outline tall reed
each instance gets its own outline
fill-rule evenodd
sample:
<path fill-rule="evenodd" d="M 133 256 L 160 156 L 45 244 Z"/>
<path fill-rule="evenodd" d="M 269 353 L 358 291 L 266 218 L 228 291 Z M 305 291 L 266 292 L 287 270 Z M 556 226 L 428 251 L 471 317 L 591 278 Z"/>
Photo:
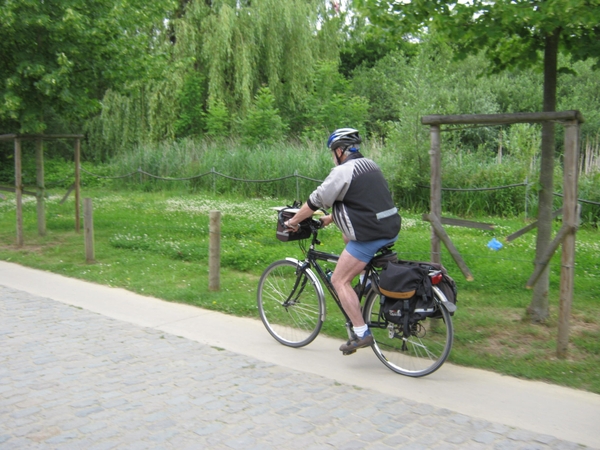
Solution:
<path fill-rule="evenodd" d="M 328 174 L 334 164 L 323 142 L 300 141 L 248 147 L 235 140 L 186 140 L 152 145 L 142 145 L 114 157 L 107 168 L 114 177 L 140 169 L 161 179 L 139 174 L 114 181 L 120 186 L 145 190 L 184 189 L 194 192 L 233 193 L 249 197 L 269 197 L 303 201 Z M 505 154 L 500 164 L 497 155 L 485 151 L 467 152 L 455 149 L 443 151 L 442 184 L 444 188 L 466 189 L 462 191 L 443 190 L 442 205 L 444 214 L 466 217 L 470 216 L 535 217 L 537 213 L 537 182 L 539 174 L 529 160 L 517 155 Z M 405 165 L 414 163 L 415 159 L 407 159 L 402 150 L 373 141 L 364 143 L 361 152 L 379 163 L 387 179 L 396 203 L 402 210 L 425 213 L 429 208 L 429 175 L 428 153 L 424 151 L 417 169 Z M 600 195 L 600 183 L 594 181 L 600 175 L 581 174 L 580 198 L 597 199 Z M 586 221 L 597 223 L 600 215 L 600 206 L 589 205 L 584 208 Z M 562 192 L 562 174 L 560 162 L 556 161 L 555 192 Z M 501 187 L 515 184 L 521 186 L 492 190 L 479 190 L 475 189 Z M 555 209 L 561 207 L 562 201 L 557 195 Z M 188 180 L 173 181 L 174 177 Z"/>

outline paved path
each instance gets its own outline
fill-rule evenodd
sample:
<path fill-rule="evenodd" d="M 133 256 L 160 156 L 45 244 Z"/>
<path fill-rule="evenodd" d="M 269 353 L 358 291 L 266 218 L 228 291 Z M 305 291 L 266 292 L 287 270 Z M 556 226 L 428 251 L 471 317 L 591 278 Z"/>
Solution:
<path fill-rule="evenodd" d="M 308 449 L 330 448 L 341 449 L 382 448 L 563 449 L 580 448 L 580 444 L 599 449 L 600 396 L 538 383 L 531 383 L 446 365 L 430 377 L 415 380 L 390 373 L 368 349 L 346 358 L 337 354 L 337 341 L 319 337 L 311 346 L 299 351 L 281 346 L 270 338 L 260 322 L 232 317 L 162 301 L 0 262 L 0 449 L 52 448 L 67 449 L 141 448 Z M 562 426 L 548 409 L 561 409 Z M 515 393 L 523 402 L 512 399 Z"/>

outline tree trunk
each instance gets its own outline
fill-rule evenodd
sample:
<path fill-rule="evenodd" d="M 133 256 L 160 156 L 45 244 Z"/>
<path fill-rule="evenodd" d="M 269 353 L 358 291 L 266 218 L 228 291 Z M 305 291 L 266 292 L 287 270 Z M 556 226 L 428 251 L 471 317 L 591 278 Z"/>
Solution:
<path fill-rule="evenodd" d="M 536 264 L 545 252 L 551 240 L 552 228 L 553 180 L 555 149 L 555 127 L 553 122 L 544 122 L 542 128 L 540 185 L 538 221 L 536 249 Z M 556 108 L 557 66 L 558 45 L 560 34 L 560 28 L 546 37 L 544 60 L 543 112 L 554 112 Z M 549 282 L 549 266 L 547 266 L 538 279 L 534 287 L 532 300 L 527 310 L 531 320 L 535 322 L 542 322 L 546 320 L 549 314 L 548 298 Z"/>

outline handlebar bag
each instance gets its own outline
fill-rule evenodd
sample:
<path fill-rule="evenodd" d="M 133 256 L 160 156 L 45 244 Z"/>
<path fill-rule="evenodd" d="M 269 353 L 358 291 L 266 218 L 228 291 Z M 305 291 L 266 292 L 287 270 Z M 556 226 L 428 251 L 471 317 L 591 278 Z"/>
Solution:
<path fill-rule="evenodd" d="M 304 222 L 300 224 L 300 226 L 297 232 L 293 232 L 286 229 L 284 222 L 290 219 L 295 216 L 295 212 L 287 211 L 284 209 L 279 212 L 278 217 L 276 236 L 279 241 L 286 242 L 300 240 L 309 238 L 311 234 L 311 230 Z"/>

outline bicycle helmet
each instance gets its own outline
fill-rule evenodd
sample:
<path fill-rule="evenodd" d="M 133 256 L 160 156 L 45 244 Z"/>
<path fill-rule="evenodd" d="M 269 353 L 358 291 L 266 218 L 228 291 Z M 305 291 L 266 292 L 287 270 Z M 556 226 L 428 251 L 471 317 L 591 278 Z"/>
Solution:
<path fill-rule="evenodd" d="M 330 136 L 327 143 L 328 148 L 333 151 L 339 147 L 345 147 L 345 149 L 351 152 L 355 152 L 359 151 L 359 145 L 361 141 L 358 130 L 351 128 L 341 128 L 333 132 Z"/>

